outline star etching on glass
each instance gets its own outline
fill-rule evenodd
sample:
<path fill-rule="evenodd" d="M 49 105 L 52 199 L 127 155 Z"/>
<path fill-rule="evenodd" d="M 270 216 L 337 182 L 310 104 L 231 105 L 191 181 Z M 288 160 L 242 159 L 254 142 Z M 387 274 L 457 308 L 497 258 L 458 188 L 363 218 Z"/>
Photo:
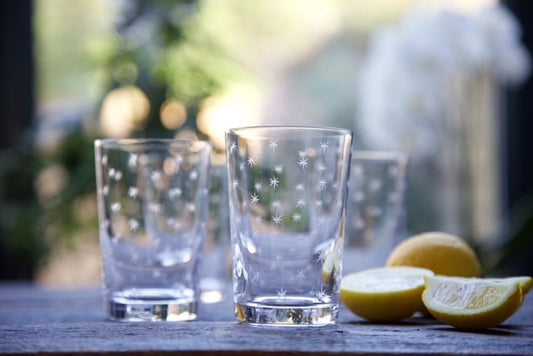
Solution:
<path fill-rule="evenodd" d="M 320 251 L 320 252 L 317 257 L 317 262 L 323 263 L 326 259 L 328 254 L 327 251 L 324 250 Z"/>
<path fill-rule="evenodd" d="M 121 209 L 121 203 L 119 202 L 115 202 L 111 204 L 111 211 L 115 212 L 115 213 L 120 211 Z"/>
<path fill-rule="evenodd" d="M 393 178 L 399 175 L 399 168 L 395 166 L 390 166 L 387 171 L 388 175 Z"/>
<path fill-rule="evenodd" d="M 160 214 L 162 211 L 161 205 L 157 203 L 152 202 L 151 204 L 150 202 L 148 207 L 150 212 L 155 215 Z"/>
<path fill-rule="evenodd" d="M 324 300 L 327 296 L 326 292 L 324 288 L 322 288 L 317 292 L 317 296 L 320 300 Z"/>
<path fill-rule="evenodd" d="M 197 180 L 198 176 L 198 172 L 196 170 L 192 170 L 189 175 L 189 179 L 192 181 L 193 181 Z"/>
<path fill-rule="evenodd" d="M 326 187 L 327 183 L 325 179 L 321 178 L 318 181 L 318 186 L 320 190 L 324 190 Z"/>
<path fill-rule="evenodd" d="M 330 219 L 323 216 L 321 216 L 318 220 L 318 226 L 322 226 L 323 225 L 329 223 Z"/>
<path fill-rule="evenodd" d="M 251 235 L 252 240 L 256 241 L 258 239 L 259 235 L 259 234 L 256 230 L 252 230 Z"/>
<path fill-rule="evenodd" d="M 169 218 L 168 220 L 167 218 L 167 225 L 171 227 L 171 228 L 175 230 L 179 230 L 180 229 L 182 225 L 177 219 L 173 218 Z"/>
<path fill-rule="evenodd" d="M 275 210 L 279 210 L 281 206 L 281 202 L 278 200 L 274 200 L 276 201 L 272 202 L 271 207 Z"/>
<path fill-rule="evenodd" d="M 150 180 L 153 182 L 158 182 L 161 178 L 161 172 L 159 171 L 153 171 L 150 176 Z"/>
<path fill-rule="evenodd" d="M 274 171 L 279 174 L 281 174 L 283 171 L 283 165 L 275 165 L 274 167 Z"/>
<path fill-rule="evenodd" d="M 304 269 L 301 269 L 297 271 L 297 279 L 301 281 L 305 280 L 306 278 L 305 272 Z"/>
<path fill-rule="evenodd" d="M 258 182 L 257 181 L 254 185 L 254 189 L 258 192 L 261 192 L 262 190 L 262 183 Z"/>
<path fill-rule="evenodd" d="M 284 298 L 286 296 L 287 292 L 282 286 L 277 292 L 278 299 L 279 298 Z"/>
<path fill-rule="evenodd" d="M 130 219 L 128 222 L 129 227 L 132 232 L 135 232 L 139 230 L 140 224 L 136 219 Z"/>
<path fill-rule="evenodd" d="M 262 281 L 262 277 L 260 272 L 259 271 L 255 271 L 252 276 L 252 281 L 256 282 L 260 282 Z"/>
<path fill-rule="evenodd" d="M 129 187 L 128 190 L 128 196 L 133 199 L 136 199 L 138 196 L 138 188 L 134 187 Z"/>
<path fill-rule="evenodd" d="M 297 199 L 296 203 L 296 207 L 299 208 L 306 206 L 307 202 L 302 198 L 298 198 L 300 199 Z"/>
<path fill-rule="evenodd" d="M 173 199 L 182 195 L 182 190 L 180 188 L 174 187 L 176 188 L 171 188 L 168 193 L 169 198 Z"/>
<path fill-rule="evenodd" d="M 282 223 L 283 219 L 283 215 L 279 214 L 277 214 L 272 217 L 272 221 L 274 224 L 274 225 L 278 226 Z"/>
<path fill-rule="evenodd" d="M 230 153 L 234 153 L 233 152 L 236 148 L 237 145 L 236 144 L 233 140 L 230 144 L 229 149 Z"/>
<path fill-rule="evenodd" d="M 276 139 L 270 139 L 269 142 L 269 149 L 272 149 L 270 150 L 275 151 L 278 146 L 278 140 Z"/>
<path fill-rule="evenodd" d="M 279 185 L 279 179 L 275 176 L 273 176 L 273 177 L 269 179 L 269 186 L 274 188 L 274 189 L 278 187 Z"/>
<path fill-rule="evenodd" d="M 297 163 L 299 167 L 303 169 L 307 168 L 309 164 L 308 159 L 307 157 L 303 157 L 299 159 L 298 163 Z"/>
<path fill-rule="evenodd" d="M 121 180 L 122 176 L 122 172 L 118 170 L 115 172 L 114 179 L 114 180 L 118 182 L 119 181 Z"/>
<path fill-rule="evenodd" d="M 301 214 L 293 214 L 292 219 L 293 222 L 300 222 L 302 221 L 302 217 Z"/>
<path fill-rule="evenodd" d="M 132 168 L 136 167 L 138 160 L 138 154 L 135 153 L 131 153 L 129 156 L 128 161 L 128 165 L 131 169 Z"/>
<path fill-rule="evenodd" d="M 247 164 L 251 167 L 253 167 L 256 163 L 255 159 L 253 157 L 249 156 L 247 160 Z"/>
<path fill-rule="evenodd" d="M 255 204 L 259 203 L 260 200 L 258 195 L 256 194 L 258 193 L 253 193 L 250 197 L 250 204 L 254 205 Z"/>
<path fill-rule="evenodd" d="M 174 161 L 175 159 L 175 163 L 178 167 L 184 160 L 184 157 L 181 155 L 176 155 Z"/>
<path fill-rule="evenodd" d="M 329 148 L 329 146 L 327 142 L 325 141 L 321 141 L 320 144 L 320 148 L 323 153 Z"/>

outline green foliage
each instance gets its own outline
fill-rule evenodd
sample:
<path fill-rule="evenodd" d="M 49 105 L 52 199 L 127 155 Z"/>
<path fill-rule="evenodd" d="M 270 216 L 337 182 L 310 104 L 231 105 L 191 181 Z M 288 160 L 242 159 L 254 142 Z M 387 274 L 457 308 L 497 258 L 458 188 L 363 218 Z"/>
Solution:
<path fill-rule="evenodd" d="M 0 151 L 0 236 L 0 247 L 6 251 L 11 251 L 13 258 L 28 261 L 34 261 L 47 252 L 47 247 L 40 238 L 40 223 L 39 218 L 43 213 L 43 209 L 37 202 L 33 180 L 41 165 L 34 155 L 32 142 L 30 136 L 24 136 L 13 146 Z M 1 275 L 11 278 L 17 275 L 17 271 L 2 271 Z"/>
<path fill-rule="evenodd" d="M 196 118 L 201 102 L 223 86 L 237 71 L 237 66 L 205 38 L 197 35 L 195 20 L 199 8 L 196 0 L 131 0 L 123 3 L 116 31 L 99 32 L 87 27 L 90 21 L 84 21 L 85 33 L 78 39 L 79 26 L 53 3 L 45 2 L 37 4 L 37 60 L 41 81 L 38 88 L 40 100 L 45 100 L 80 96 L 80 90 L 93 93 L 95 81 L 88 79 L 89 73 L 98 74 L 100 91 L 104 95 L 114 88 L 130 85 L 138 86 L 147 96 L 152 108 L 148 123 L 132 135 L 148 137 L 173 137 L 175 133 L 164 128 L 159 119 L 159 108 L 169 97 L 183 101 L 187 107 L 188 119 L 184 127 L 196 130 Z M 74 243 L 82 236 L 98 237 L 98 224 L 96 210 L 95 179 L 93 141 L 98 135 L 98 128 L 88 131 L 84 127 L 97 125 L 93 117 L 78 117 L 80 123 L 45 152 L 36 151 L 32 134 L 19 139 L 20 144 L 0 152 L 0 252 L 24 265 L 35 266 L 57 244 Z M 52 166 L 61 179 L 52 177 L 60 187 L 52 196 L 40 193 L 37 183 Z M 92 2 L 82 2 L 81 9 L 91 15 L 103 10 L 101 4 L 93 7 Z M 78 83 L 68 77 L 74 67 L 86 73 L 77 77 Z M 81 52 L 71 58 L 73 47 L 82 48 Z M 96 106 L 90 116 L 99 111 Z M 100 27 L 103 21 L 96 21 Z"/>

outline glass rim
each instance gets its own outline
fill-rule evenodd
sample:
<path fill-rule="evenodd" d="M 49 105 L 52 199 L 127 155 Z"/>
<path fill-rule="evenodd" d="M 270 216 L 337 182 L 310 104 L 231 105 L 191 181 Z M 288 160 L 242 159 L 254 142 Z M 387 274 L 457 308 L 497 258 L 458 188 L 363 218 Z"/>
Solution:
<path fill-rule="evenodd" d="M 352 150 L 352 159 L 371 160 L 381 160 L 385 161 L 386 160 L 403 161 L 407 162 L 409 159 L 409 155 L 403 151 L 385 150 Z"/>
<path fill-rule="evenodd" d="M 253 126 L 247 126 L 237 127 L 226 129 L 226 134 L 232 134 L 239 135 L 247 131 L 253 132 L 263 130 L 273 131 L 288 130 L 294 130 L 310 132 L 318 132 L 322 131 L 325 135 L 328 133 L 332 135 L 348 135 L 353 136 L 353 131 L 349 129 L 337 127 L 324 126 L 304 125 L 257 125 Z"/>
<path fill-rule="evenodd" d="M 102 138 L 100 139 L 95 139 L 94 142 L 95 147 L 115 148 L 132 147 L 139 147 L 148 145 L 161 146 L 195 146 L 202 149 L 205 148 L 211 148 L 211 143 L 203 140 L 190 140 L 167 138 Z"/>

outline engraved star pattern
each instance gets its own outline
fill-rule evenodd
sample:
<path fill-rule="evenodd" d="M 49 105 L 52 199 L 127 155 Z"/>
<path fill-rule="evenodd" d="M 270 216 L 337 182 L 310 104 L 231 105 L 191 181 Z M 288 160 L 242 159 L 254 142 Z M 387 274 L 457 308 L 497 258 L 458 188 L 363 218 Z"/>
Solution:
<path fill-rule="evenodd" d="M 314 283 L 314 287 L 307 292 L 322 300 L 330 299 L 331 288 L 316 287 L 315 270 L 319 271 L 332 250 L 324 245 L 326 236 L 339 233 L 340 218 L 344 200 L 342 195 L 347 182 L 338 180 L 346 165 L 347 153 L 339 149 L 345 145 L 334 143 L 333 139 L 315 138 L 298 147 L 292 137 L 286 138 L 263 137 L 249 145 L 248 139 L 228 136 L 227 150 L 229 163 L 230 198 L 235 202 L 231 209 L 232 237 L 235 241 L 242 241 L 241 254 L 249 254 L 249 260 L 254 262 L 247 275 L 234 273 L 237 279 L 237 285 L 247 285 L 242 279 L 266 286 L 278 283 L 273 292 L 281 299 L 294 292 L 292 284 L 302 289 Z M 240 263 L 241 268 L 249 263 L 244 258 Z M 308 255 L 304 263 L 296 262 Z M 307 251 L 313 251 L 311 256 Z"/>
<path fill-rule="evenodd" d="M 195 246 L 198 240 L 190 233 L 183 235 L 183 231 L 189 231 L 196 223 L 196 203 L 198 195 L 208 195 L 208 190 L 199 186 L 201 165 L 203 164 L 200 159 L 191 159 L 186 155 L 169 153 L 165 156 L 148 155 L 115 151 L 110 154 L 103 153 L 97 157 L 101 184 L 97 191 L 99 198 L 107 208 L 103 212 L 104 216 L 100 225 L 101 233 L 107 235 L 110 242 L 109 248 L 122 250 L 118 255 L 132 262 L 147 261 L 146 248 L 151 248 L 156 252 L 165 246 L 175 257 L 180 254 L 179 250 L 186 246 Z M 199 222 L 200 230 L 204 230 L 206 225 Z"/>

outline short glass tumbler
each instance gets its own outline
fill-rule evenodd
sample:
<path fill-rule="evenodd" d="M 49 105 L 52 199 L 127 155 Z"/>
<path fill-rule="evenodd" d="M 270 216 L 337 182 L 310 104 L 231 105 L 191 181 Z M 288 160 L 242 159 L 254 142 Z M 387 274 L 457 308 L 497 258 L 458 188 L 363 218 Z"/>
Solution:
<path fill-rule="evenodd" d="M 197 268 L 206 231 L 211 146 L 207 142 L 164 139 L 104 139 L 95 141 L 95 149 L 98 207 L 100 226 L 100 239 L 103 267 L 105 308 L 107 317 L 114 320 L 135 321 L 148 321 L 165 320 L 169 321 L 190 320 L 196 318 L 198 293 L 197 278 Z"/>
<path fill-rule="evenodd" d="M 387 257 L 392 250 L 406 235 L 406 203 L 405 194 L 407 182 L 408 155 L 402 152 L 390 151 L 354 151 L 352 155 L 352 161 L 349 194 L 347 201 L 347 212 L 343 270 L 347 273 L 382 266 L 386 263 Z"/>
<path fill-rule="evenodd" d="M 238 321 L 256 324 L 283 325 L 324 325 L 334 323 L 338 314 L 339 304 L 339 286 L 342 275 L 342 262 L 346 193 L 350 167 L 352 132 L 343 129 L 312 127 L 286 127 L 266 126 L 230 129 L 226 133 L 228 168 L 228 184 L 230 208 L 230 224 L 233 259 L 233 281 L 235 314 Z"/>

